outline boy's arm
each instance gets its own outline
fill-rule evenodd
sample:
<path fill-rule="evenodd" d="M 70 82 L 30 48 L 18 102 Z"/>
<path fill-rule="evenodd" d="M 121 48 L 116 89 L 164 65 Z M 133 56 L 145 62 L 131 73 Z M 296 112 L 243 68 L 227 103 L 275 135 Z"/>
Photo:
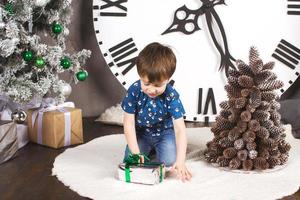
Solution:
<path fill-rule="evenodd" d="M 186 157 L 187 141 L 186 134 L 186 129 L 185 124 L 183 118 L 178 118 L 180 119 L 173 120 L 176 141 L 177 153 L 176 163 L 181 163 L 182 165 L 185 161 Z"/>
<path fill-rule="evenodd" d="M 130 150 L 133 154 L 137 154 L 140 153 L 140 152 L 137 141 L 135 126 L 135 115 L 124 112 L 124 120 L 123 118 L 124 131 L 125 137 Z"/>
<path fill-rule="evenodd" d="M 192 176 L 192 175 L 188 169 L 186 168 L 185 161 L 186 157 L 187 141 L 185 124 L 183 118 L 178 118 L 180 119 L 173 120 L 176 141 L 177 153 L 176 161 L 172 168 L 176 171 L 178 178 L 179 178 L 183 181 L 190 180 Z"/>

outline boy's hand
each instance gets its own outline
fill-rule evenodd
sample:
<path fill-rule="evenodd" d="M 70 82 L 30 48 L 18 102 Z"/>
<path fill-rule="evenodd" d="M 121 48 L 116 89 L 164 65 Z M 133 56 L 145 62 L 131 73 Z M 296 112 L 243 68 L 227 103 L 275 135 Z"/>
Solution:
<path fill-rule="evenodd" d="M 171 170 L 175 171 L 177 175 L 177 178 L 182 180 L 184 183 L 186 180 L 190 181 L 192 176 L 191 172 L 187 169 L 184 163 L 175 162 L 174 165 L 173 165 Z"/>

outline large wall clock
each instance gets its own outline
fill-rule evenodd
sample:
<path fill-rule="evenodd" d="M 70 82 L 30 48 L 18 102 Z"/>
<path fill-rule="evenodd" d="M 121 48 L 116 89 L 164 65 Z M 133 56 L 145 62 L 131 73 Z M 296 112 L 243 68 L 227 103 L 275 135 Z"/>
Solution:
<path fill-rule="evenodd" d="M 184 0 L 94 0 L 93 5 L 94 29 L 100 49 L 111 71 L 126 89 L 138 78 L 135 63 L 135 59 L 141 49 L 149 43 L 156 41 L 171 46 L 177 57 L 178 63 L 176 71 L 171 80 L 175 87 L 179 92 L 186 111 L 185 119 L 189 121 L 213 121 L 218 111 L 218 104 L 227 98 L 224 89 L 226 82 L 226 70 L 234 65 L 234 59 L 241 59 L 247 62 L 249 48 L 253 45 L 257 47 L 264 61 L 276 61 L 275 70 L 278 76 L 286 84 L 278 93 L 282 94 L 290 87 L 299 76 L 300 68 L 299 64 L 300 56 L 300 0 Z"/>

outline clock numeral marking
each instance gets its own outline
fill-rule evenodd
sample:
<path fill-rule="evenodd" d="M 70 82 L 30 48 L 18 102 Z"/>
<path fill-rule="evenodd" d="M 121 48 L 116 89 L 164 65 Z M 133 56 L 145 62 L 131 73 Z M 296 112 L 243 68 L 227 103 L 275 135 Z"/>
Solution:
<path fill-rule="evenodd" d="M 288 0 L 288 4 L 287 7 L 288 9 L 287 14 L 290 15 L 300 15 L 300 0 Z M 289 3 L 292 2 L 294 3 Z"/>
<path fill-rule="evenodd" d="M 273 57 L 284 64 L 292 69 L 295 69 L 297 64 L 299 63 L 300 57 L 300 49 L 286 41 L 287 40 L 282 39 L 278 45 L 275 51 L 272 55 L 272 57 Z"/>
<path fill-rule="evenodd" d="M 119 0 L 115 1 L 107 0 L 102 0 L 105 4 L 100 7 L 100 16 L 117 17 L 123 17 L 127 16 L 127 7 L 126 7 L 120 4 L 126 3 L 129 0 Z M 108 12 L 104 12 L 101 10 L 108 10 L 106 9 L 111 10 Z"/>
<path fill-rule="evenodd" d="M 122 72 L 123 76 L 124 75 L 127 73 L 135 66 L 136 62 L 136 56 L 131 58 L 128 58 L 129 56 L 135 52 L 139 51 L 138 50 L 136 47 L 135 43 L 134 43 L 132 38 L 130 38 L 110 48 L 109 51 L 112 57 L 113 57 L 113 61 L 116 63 L 117 67 L 123 67 L 124 65 L 128 65 L 127 66 Z"/>
<path fill-rule="evenodd" d="M 202 95 L 203 89 L 201 88 L 199 88 L 198 93 L 198 109 L 197 114 L 201 114 L 202 110 Z"/>
<path fill-rule="evenodd" d="M 209 88 L 205 102 L 205 104 L 203 113 L 205 116 L 208 112 L 209 104 L 211 103 L 212 110 L 213 114 L 217 114 L 216 104 L 213 90 L 212 88 Z M 202 103 L 203 89 L 201 88 L 199 88 L 198 99 L 198 112 L 196 113 L 201 114 L 202 112 Z"/>

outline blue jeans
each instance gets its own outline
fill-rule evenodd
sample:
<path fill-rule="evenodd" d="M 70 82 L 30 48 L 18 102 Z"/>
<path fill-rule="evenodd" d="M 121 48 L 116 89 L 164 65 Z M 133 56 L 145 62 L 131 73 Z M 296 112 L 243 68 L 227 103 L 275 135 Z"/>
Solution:
<path fill-rule="evenodd" d="M 171 166 L 175 163 L 176 159 L 176 145 L 175 134 L 173 129 L 168 129 L 161 132 L 159 136 L 154 136 L 153 137 L 151 133 L 137 133 L 137 140 L 140 151 L 142 153 L 149 157 L 150 150 L 154 149 L 156 153 L 156 157 L 155 161 L 158 162 L 164 163 L 166 167 L 170 167 Z M 124 161 L 128 156 L 130 151 L 128 146 L 127 144 L 125 151 Z"/>

